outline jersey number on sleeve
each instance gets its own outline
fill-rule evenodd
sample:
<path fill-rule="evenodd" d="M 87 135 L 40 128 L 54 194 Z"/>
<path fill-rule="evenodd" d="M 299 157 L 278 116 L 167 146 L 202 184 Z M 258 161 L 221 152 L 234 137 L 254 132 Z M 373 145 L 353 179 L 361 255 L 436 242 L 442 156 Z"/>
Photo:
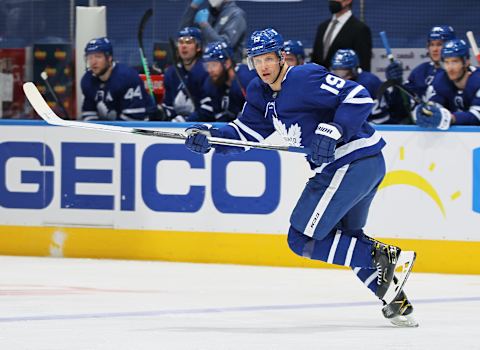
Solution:
<path fill-rule="evenodd" d="M 329 74 L 328 74 L 325 79 L 325 80 L 327 84 L 322 83 L 321 87 L 320 88 L 328 91 L 336 95 L 338 95 L 340 91 L 337 89 L 341 89 L 344 86 L 346 82 L 345 80 L 333 75 Z"/>
<path fill-rule="evenodd" d="M 140 85 L 138 85 L 135 89 L 133 88 L 129 88 L 124 96 L 124 99 L 129 100 L 134 98 L 137 97 L 140 99 L 142 99 L 142 95 Z"/>

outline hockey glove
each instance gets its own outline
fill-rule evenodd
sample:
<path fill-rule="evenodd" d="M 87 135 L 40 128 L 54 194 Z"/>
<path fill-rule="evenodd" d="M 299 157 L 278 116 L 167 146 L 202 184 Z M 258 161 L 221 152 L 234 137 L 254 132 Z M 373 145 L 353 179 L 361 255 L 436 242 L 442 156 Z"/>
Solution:
<path fill-rule="evenodd" d="M 187 137 L 185 144 L 188 149 L 196 153 L 205 154 L 209 152 L 212 147 L 207 137 L 211 135 L 211 131 L 218 129 L 213 129 L 211 125 L 207 124 L 195 124 L 185 130 Z"/>
<path fill-rule="evenodd" d="M 402 83 L 403 79 L 403 67 L 401 62 L 397 61 L 393 61 L 387 66 L 386 71 L 386 76 L 387 80 L 394 80 L 400 83 Z"/>
<path fill-rule="evenodd" d="M 436 128 L 442 130 L 446 130 L 450 127 L 451 121 L 452 116 L 450 111 L 444 108 L 439 105 L 427 104 L 422 104 L 417 106 L 415 110 L 416 124 L 421 127 L 428 128 Z"/>
<path fill-rule="evenodd" d="M 194 19 L 194 23 L 198 24 L 208 22 L 209 14 L 209 10 L 207 9 L 203 9 L 198 11 L 197 12 Z"/>
<path fill-rule="evenodd" d="M 343 131 L 340 125 L 333 123 L 320 123 L 317 127 L 310 146 L 311 150 L 310 160 L 315 164 L 319 166 L 324 163 L 328 163 L 333 162 L 335 158 L 334 155 L 337 142 L 341 139 Z"/>

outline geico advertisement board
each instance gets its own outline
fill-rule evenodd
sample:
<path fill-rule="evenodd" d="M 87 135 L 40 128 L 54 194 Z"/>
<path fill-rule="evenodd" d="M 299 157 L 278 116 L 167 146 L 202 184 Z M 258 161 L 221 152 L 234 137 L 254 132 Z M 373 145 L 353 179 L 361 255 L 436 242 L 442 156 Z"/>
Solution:
<path fill-rule="evenodd" d="M 2 125 L 0 136 L 0 209 L 2 225 L 63 225 L 205 232 L 287 233 L 290 213 L 311 173 L 302 155 L 256 150 L 233 156 L 224 156 L 213 153 L 203 156 L 188 151 L 182 143 L 158 138 L 42 126 L 22 126 Z M 388 144 L 384 152 L 387 165 L 387 175 L 372 206 L 367 231 L 374 236 L 388 237 L 463 240 L 480 240 L 480 183 L 480 141 L 476 132 L 419 132 L 417 128 L 400 127 L 399 132 L 389 128 L 380 130 Z"/>

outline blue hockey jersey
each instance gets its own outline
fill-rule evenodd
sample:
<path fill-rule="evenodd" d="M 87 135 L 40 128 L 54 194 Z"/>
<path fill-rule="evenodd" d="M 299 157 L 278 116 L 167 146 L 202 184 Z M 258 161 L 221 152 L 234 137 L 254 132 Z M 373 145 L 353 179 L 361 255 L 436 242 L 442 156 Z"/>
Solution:
<path fill-rule="evenodd" d="M 155 113 L 156 107 L 152 98 L 147 93 L 145 89 L 144 84 L 135 70 L 125 65 L 114 62 L 114 64 L 111 75 L 106 82 L 101 81 L 98 77 L 94 76 L 91 71 L 87 71 L 82 78 L 81 83 L 81 87 L 84 98 L 81 117 L 85 120 L 143 120 L 148 119 L 151 114 Z"/>
<path fill-rule="evenodd" d="M 242 88 L 245 90 L 251 80 L 257 76 L 255 71 L 250 71 L 245 64 L 238 64 L 235 69 L 237 77 L 241 84 L 241 88 L 236 78 L 230 87 L 226 85 L 220 86 L 216 86 L 209 78 L 205 80 L 202 90 L 203 95 L 200 101 L 200 109 L 196 112 L 190 115 L 187 121 L 216 122 L 228 122 L 234 120 L 240 113 L 245 102 L 245 97 Z"/>
<path fill-rule="evenodd" d="M 368 120 L 376 124 L 387 123 L 390 118 L 388 108 L 387 99 L 383 98 L 379 100 L 376 98 L 376 94 L 379 88 L 382 83 L 378 77 L 372 73 L 361 71 L 358 75 L 355 81 L 366 88 L 373 100 L 374 106 Z"/>
<path fill-rule="evenodd" d="M 442 68 L 436 68 L 433 62 L 425 62 L 419 65 L 412 70 L 409 76 L 407 81 L 404 85 L 407 89 L 419 97 L 422 101 L 427 102 L 431 96 L 427 95 L 428 91 L 428 87 L 432 85 L 434 78 L 440 73 L 444 71 Z"/>
<path fill-rule="evenodd" d="M 278 92 L 272 91 L 268 85 L 263 83 L 259 77 L 253 79 L 247 89 L 247 101 L 239 118 L 218 130 L 221 137 L 261 142 L 267 137 L 276 131 L 280 134 L 287 144 L 294 146 L 310 146 L 312 138 L 319 123 L 328 123 L 333 122 L 339 124 L 343 130 L 342 140 L 338 143 L 335 153 L 335 161 L 318 167 L 310 162 L 310 166 L 317 172 L 332 171 L 355 160 L 380 153 L 385 144 L 384 140 L 367 121 L 373 106 L 373 102 L 367 90 L 362 86 L 352 81 L 342 79 L 332 74 L 322 66 L 315 64 L 308 64 L 289 68 L 282 82 L 282 89 Z M 244 149 L 237 147 L 215 146 L 216 151 L 222 153 L 232 153 Z"/>
<path fill-rule="evenodd" d="M 185 70 L 180 63 L 177 66 L 178 70 L 194 101 L 191 101 L 184 85 L 180 80 L 174 67 L 170 66 L 165 72 L 164 80 L 165 92 L 164 100 L 162 105 L 168 118 L 171 119 L 175 118 L 177 115 L 185 117 L 200 109 L 200 100 L 202 96 L 202 87 L 206 79 L 208 79 L 208 73 L 204 68 L 202 59 L 198 59 L 189 71 Z"/>
<path fill-rule="evenodd" d="M 480 71 L 474 67 L 469 67 L 471 74 L 468 79 L 464 90 L 459 90 L 449 78 L 446 72 L 444 71 L 437 75 L 434 80 L 431 89 L 431 96 L 430 101 L 435 102 L 440 104 L 452 112 L 455 116 L 456 120 L 455 124 L 464 125 L 480 125 Z"/>

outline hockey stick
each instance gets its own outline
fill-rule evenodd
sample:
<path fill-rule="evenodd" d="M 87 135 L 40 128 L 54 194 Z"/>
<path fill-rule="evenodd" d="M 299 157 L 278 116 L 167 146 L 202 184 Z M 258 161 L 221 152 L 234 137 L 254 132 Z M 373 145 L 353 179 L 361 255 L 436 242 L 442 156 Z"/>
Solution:
<path fill-rule="evenodd" d="M 466 34 L 467 38 L 469 42 L 473 52 L 477 60 L 477 65 L 479 65 L 480 63 L 480 52 L 475 39 L 474 35 L 472 31 L 468 31 Z"/>
<path fill-rule="evenodd" d="M 23 83 L 23 89 L 26 96 L 30 103 L 41 118 L 51 125 L 80 128 L 86 129 L 133 134 L 166 138 L 171 139 L 186 140 L 187 134 L 171 132 L 118 126 L 83 122 L 68 120 L 64 120 L 57 116 L 48 105 L 36 87 L 32 82 Z M 207 137 L 208 141 L 214 145 L 220 145 L 240 147 L 247 147 L 268 150 L 273 150 L 308 154 L 312 153 L 309 148 L 291 146 L 277 145 L 231 139 L 211 137 Z"/>
<path fill-rule="evenodd" d="M 388 58 L 390 62 L 394 62 L 394 56 L 392 52 L 391 47 L 389 43 L 388 38 L 385 31 L 382 31 L 379 33 L 382 41 L 382 43 L 385 49 L 387 54 L 387 58 Z M 413 95 L 405 89 L 399 84 L 394 81 L 392 81 L 388 83 L 388 79 L 386 83 L 391 84 L 390 87 L 394 85 L 401 90 L 403 97 L 405 96 L 405 94 L 410 97 Z M 404 107 L 408 110 L 410 110 L 411 106 L 410 107 L 410 102 L 404 98 L 402 98 L 403 100 Z M 380 94 L 377 93 L 377 98 Z M 418 100 L 414 98 L 415 102 Z M 379 91 L 381 87 L 380 86 Z"/>
<path fill-rule="evenodd" d="M 178 78 L 184 87 L 188 97 L 193 103 L 195 105 L 196 105 L 195 101 L 193 97 L 178 68 L 178 64 L 180 64 L 184 70 L 186 70 L 182 60 L 178 57 L 177 49 L 173 39 L 170 36 L 169 40 L 169 44 L 172 51 L 172 54 L 174 62 L 174 69 Z"/>
<path fill-rule="evenodd" d="M 408 96 L 415 101 L 416 104 L 421 104 L 422 102 L 420 98 L 410 91 L 394 80 L 387 80 L 379 86 L 379 87 L 376 94 L 377 101 L 381 99 L 388 88 L 393 87 L 398 88 L 403 93 Z"/>
<path fill-rule="evenodd" d="M 143 33 L 147 22 L 153 14 L 153 11 L 150 7 L 144 14 L 141 20 L 138 30 L 137 36 L 139 48 L 140 53 L 141 61 L 145 74 L 147 82 L 149 89 L 149 93 L 156 105 L 156 99 L 154 94 L 153 85 L 151 78 L 147 60 L 144 53 L 143 38 Z"/>
<path fill-rule="evenodd" d="M 43 80 L 44 81 L 47 88 L 54 99 L 54 100 L 61 109 L 65 116 L 65 118 L 70 119 L 70 118 L 69 114 L 61 101 L 48 80 L 48 75 L 44 70 L 40 75 Z"/>

